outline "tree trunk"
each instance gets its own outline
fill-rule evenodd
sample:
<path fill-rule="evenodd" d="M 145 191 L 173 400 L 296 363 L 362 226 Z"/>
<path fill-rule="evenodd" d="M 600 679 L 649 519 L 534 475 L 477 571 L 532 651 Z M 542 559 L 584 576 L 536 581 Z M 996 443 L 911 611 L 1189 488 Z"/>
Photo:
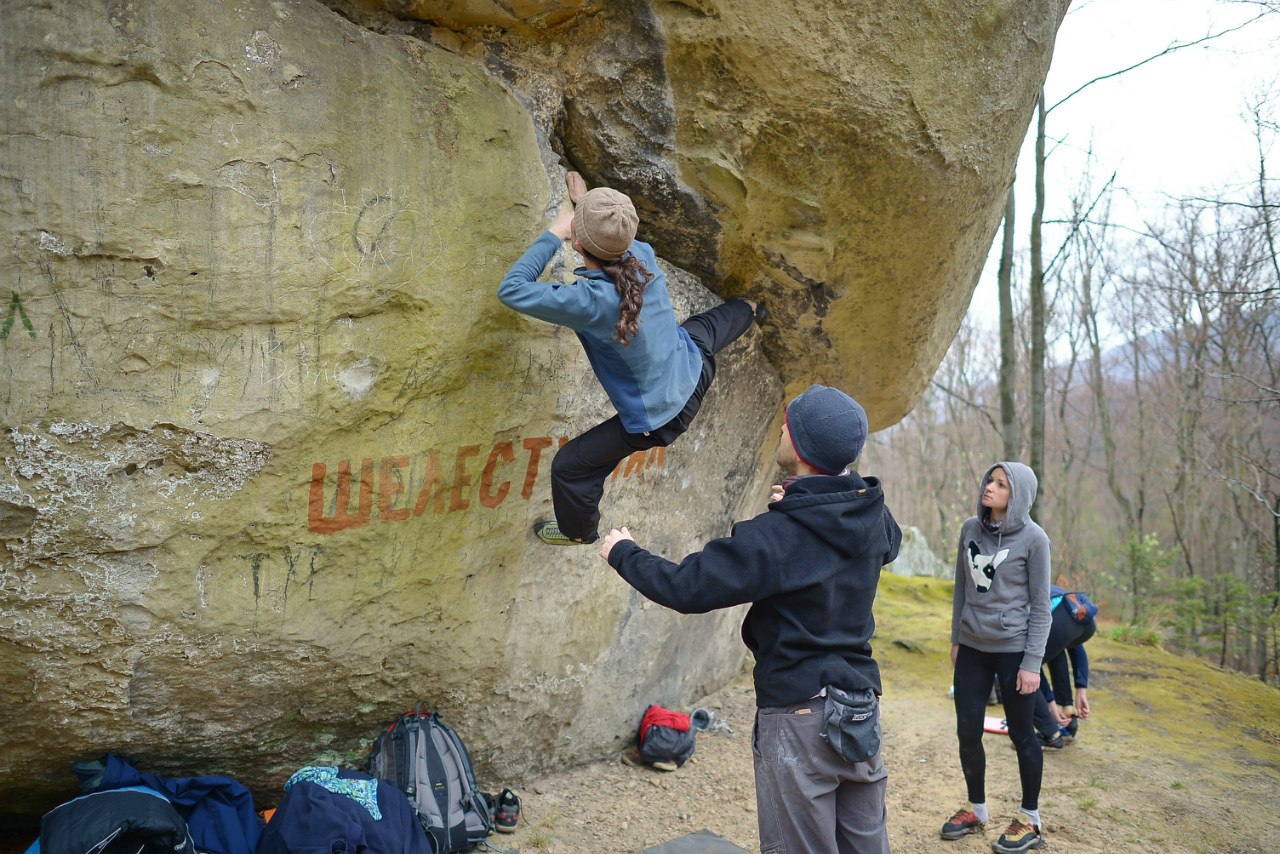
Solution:
<path fill-rule="evenodd" d="M 999 390 L 1003 459 L 1016 460 L 1020 458 L 1021 447 L 1015 404 L 1016 369 L 1017 365 L 1014 315 L 1012 299 L 1012 272 L 1014 252 L 1015 190 L 1011 183 L 1005 207 L 1002 251 L 998 272 L 1000 359 Z"/>
<path fill-rule="evenodd" d="M 1030 465 L 1040 478 L 1044 479 L 1045 437 L 1045 365 L 1046 352 L 1044 282 L 1042 250 L 1042 228 L 1045 203 L 1045 172 L 1046 112 L 1042 88 L 1037 108 L 1037 131 L 1035 145 L 1035 201 L 1031 221 L 1030 244 L 1030 274 L 1029 293 L 1031 350 L 1030 377 L 1029 424 Z M 1031 513 L 1033 520 L 1038 516 L 1035 504 Z M 1046 486 L 1042 479 L 1041 488 Z"/>

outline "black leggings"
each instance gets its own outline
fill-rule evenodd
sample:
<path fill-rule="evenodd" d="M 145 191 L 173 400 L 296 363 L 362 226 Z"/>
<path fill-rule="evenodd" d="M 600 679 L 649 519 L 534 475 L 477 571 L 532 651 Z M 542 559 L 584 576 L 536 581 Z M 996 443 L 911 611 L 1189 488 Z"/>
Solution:
<path fill-rule="evenodd" d="M 1023 657 L 1023 652 L 993 653 L 984 652 L 960 644 L 954 674 L 954 692 L 960 760 L 971 803 L 985 803 L 985 753 L 982 741 L 986 704 L 994 678 L 998 676 L 1009 734 L 1016 750 L 1022 789 L 1022 809 L 1037 810 L 1043 767 L 1043 753 L 1033 725 L 1033 716 L 1036 694 L 1019 694 L 1016 689 L 1017 672 Z"/>
<path fill-rule="evenodd" d="M 551 469 L 551 481 L 553 506 L 558 526 L 565 536 L 585 542 L 593 541 L 598 538 L 599 506 L 605 482 L 619 462 L 635 452 L 668 445 L 686 431 L 699 409 L 716 373 L 714 354 L 745 333 L 755 316 L 748 302 L 735 299 L 688 318 L 681 325 L 703 354 L 703 367 L 695 389 L 681 411 L 667 423 L 646 434 L 627 433 L 617 414 L 566 443 L 554 457 Z"/>

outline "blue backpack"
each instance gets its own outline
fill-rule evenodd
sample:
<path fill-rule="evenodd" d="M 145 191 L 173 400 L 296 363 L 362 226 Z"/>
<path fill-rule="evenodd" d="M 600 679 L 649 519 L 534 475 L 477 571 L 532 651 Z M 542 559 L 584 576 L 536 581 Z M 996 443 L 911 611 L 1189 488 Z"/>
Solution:
<path fill-rule="evenodd" d="M 1075 621 L 1079 623 L 1087 623 L 1095 618 L 1098 611 L 1098 606 L 1090 600 L 1086 593 L 1080 592 L 1068 592 L 1063 595 L 1062 604 L 1068 611 Z"/>

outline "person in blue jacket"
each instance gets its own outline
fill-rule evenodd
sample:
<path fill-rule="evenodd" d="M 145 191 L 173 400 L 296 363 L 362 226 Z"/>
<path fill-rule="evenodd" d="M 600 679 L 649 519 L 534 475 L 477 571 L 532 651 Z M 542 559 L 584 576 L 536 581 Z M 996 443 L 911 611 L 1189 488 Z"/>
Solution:
<path fill-rule="evenodd" d="M 1073 737 L 1077 734 L 1078 718 L 1087 718 L 1090 710 L 1087 696 L 1088 676 L 1088 658 L 1083 645 L 1097 632 L 1096 620 L 1092 616 L 1082 621 L 1075 618 L 1068 607 L 1062 605 L 1068 591 L 1056 584 L 1050 587 L 1051 624 L 1043 660 L 1049 672 L 1049 681 L 1042 678 L 1040 693 L 1036 700 L 1035 725 L 1045 749 L 1060 749 L 1065 746 L 1064 732 Z M 1078 695 L 1078 703 L 1072 696 L 1073 681 Z"/>
<path fill-rule="evenodd" d="M 651 246 L 635 239 L 639 219 L 629 197 L 608 187 L 588 190 L 579 173 L 569 172 L 566 179 L 573 210 L 561 212 L 510 269 L 498 287 L 498 298 L 507 306 L 523 314 L 573 329 L 617 414 L 565 444 L 554 457 L 551 472 L 554 520 L 540 520 L 533 529 L 542 542 L 553 545 L 586 544 L 598 539 L 599 507 L 605 481 L 620 461 L 638 451 L 667 446 L 688 429 L 715 375 L 715 354 L 743 334 L 757 315 L 754 301 L 734 299 L 677 324 L 666 283 Z M 572 284 L 537 281 L 539 276 L 566 239 L 584 259 Z"/>

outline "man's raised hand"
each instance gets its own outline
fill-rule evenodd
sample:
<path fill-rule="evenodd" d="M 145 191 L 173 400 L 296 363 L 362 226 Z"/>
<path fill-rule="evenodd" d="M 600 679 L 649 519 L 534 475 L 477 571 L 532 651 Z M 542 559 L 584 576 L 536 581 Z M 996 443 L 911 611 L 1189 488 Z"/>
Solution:
<path fill-rule="evenodd" d="M 601 558 L 607 561 L 611 550 L 619 542 L 625 540 L 635 542 L 628 528 L 624 526 L 620 529 L 610 529 L 601 542 L 599 553 Z"/>

